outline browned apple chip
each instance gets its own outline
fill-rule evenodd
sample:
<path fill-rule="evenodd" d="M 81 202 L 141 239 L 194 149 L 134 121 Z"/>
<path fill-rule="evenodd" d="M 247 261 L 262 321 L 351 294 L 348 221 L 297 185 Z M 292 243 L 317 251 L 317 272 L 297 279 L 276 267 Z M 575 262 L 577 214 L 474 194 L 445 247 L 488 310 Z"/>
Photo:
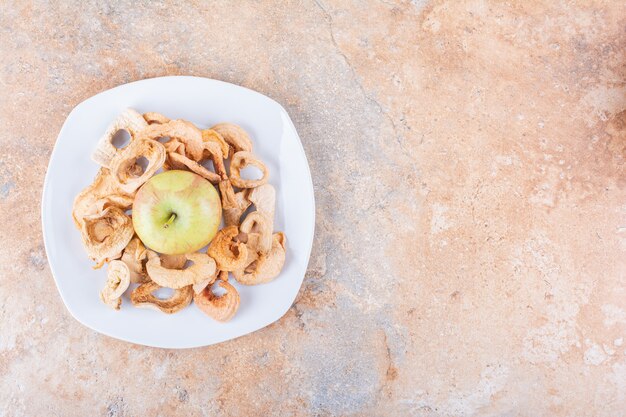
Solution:
<path fill-rule="evenodd" d="M 269 178 L 269 172 L 264 163 L 250 152 L 246 151 L 240 151 L 235 153 L 230 164 L 230 180 L 233 185 L 240 188 L 253 188 L 265 184 Z M 258 168 L 262 173 L 262 177 L 259 179 L 249 180 L 251 179 L 242 179 L 240 176 L 240 171 L 245 167 L 250 165 Z"/>
<path fill-rule="evenodd" d="M 162 124 L 166 123 L 170 121 L 170 119 L 163 115 L 159 113 L 155 112 L 148 112 L 143 114 L 143 117 L 145 121 L 149 124 Z"/>
<path fill-rule="evenodd" d="M 125 263 L 128 266 L 130 274 L 130 283 L 142 283 L 149 280 L 145 267 L 150 251 L 146 249 L 139 237 L 134 236 L 123 251 L 121 261 Z"/>
<path fill-rule="evenodd" d="M 161 311 L 168 314 L 172 314 L 181 310 L 190 304 L 193 298 L 193 291 L 191 286 L 184 287 L 174 290 L 174 294 L 169 299 L 162 299 L 153 295 L 154 292 L 162 287 L 151 281 L 146 283 L 142 284 L 132 291 L 130 298 L 134 306 L 141 308 L 148 308 Z"/>
<path fill-rule="evenodd" d="M 118 116 L 108 127 L 104 134 L 99 140 L 95 150 L 92 154 L 92 159 L 101 166 L 108 168 L 116 154 L 120 151 L 113 145 L 112 141 L 117 132 L 121 130 L 127 131 L 131 138 L 131 143 L 137 136 L 139 132 L 148 126 L 142 115 L 132 109 L 126 109 L 123 113 Z"/>
<path fill-rule="evenodd" d="M 185 145 L 185 155 L 192 160 L 197 161 L 201 159 L 204 147 L 204 143 L 202 139 L 202 134 L 200 130 L 190 122 L 183 120 L 173 120 L 162 124 L 151 124 L 140 132 L 137 139 L 148 139 L 156 141 L 160 138 L 169 136 L 170 140 L 177 140 Z"/>
<path fill-rule="evenodd" d="M 214 184 L 218 184 L 221 180 L 220 176 L 204 167 L 198 163 L 188 158 L 184 155 L 176 153 L 168 153 L 168 156 L 170 163 L 174 169 L 184 169 L 189 170 L 201 176 L 209 181 Z"/>
<path fill-rule="evenodd" d="M 131 274 L 128 266 L 123 262 L 119 260 L 114 260 L 110 262 L 107 271 L 107 280 L 105 286 L 100 293 L 100 299 L 107 305 L 119 311 L 121 304 L 121 296 L 129 287 L 131 280 Z"/>
<path fill-rule="evenodd" d="M 207 254 L 215 260 L 218 269 L 224 271 L 232 271 L 240 269 L 244 267 L 248 255 L 245 243 L 236 240 L 240 230 L 235 226 L 229 226 L 219 231 L 213 239 L 209 246 Z"/>
<path fill-rule="evenodd" d="M 205 144 L 209 142 L 217 144 L 220 148 L 223 158 L 227 158 L 229 155 L 229 149 L 230 149 L 229 145 L 225 140 L 219 133 L 212 129 L 206 129 L 202 131 L 202 137 Z"/>
<path fill-rule="evenodd" d="M 225 158 L 232 156 L 232 154 L 241 151 L 247 151 L 251 152 L 253 150 L 253 146 L 249 136 L 240 126 L 230 123 L 220 123 L 210 128 L 220 134 L 225 141 L 229 144 L 231 149 L 228 153 L 224 153 Z"/>
<path fill-rule="evenodd" d="M 185 255 L 187 261 L 194 263 L 186 269 L 169 269 L 162 266 L 160 257 L 154 257 L 149 260 L 146 265 L 146 269 L 151 280 L 160 286 L 174 289 L 178 289 L 208 280 L 214 280 L 216 276 L 216 262 L 208 255 L 201 253 L 191 253 Z"/>
<path fill-rule="evenodd" d="M 111 174 L 117 181 L 121 190 L 127 193 L 133 193 L 150 178 L 154 175 L 157 170 L 162 167 L 165 160 L 165 149 L 163 145 L 157 141 L 139 139 L 135 140 L 112 160 L 111 165 Z M 141 166 L 142 159 L 145 159 L 146 167 Z"/>
<path fill-rule="evenodd" d="M 254 285 L 266 283 L 271 281 L 278 276 L 285 262 L 285 247 L 286 241 L 284 233 L 278 232 L 273 235 L 272 246 L 270 252 L 266 255 L 259 254 L 257 258 L 243 269 L 237 271 L 233 271 L 233 275 L 238 282 L 245 285 Z"/>
<path fill-rule="evenodd" d="M 103 212 L 93 215 L 86 216 L 82 225 L 81 232 L 81 236 L 86 250 L 89 257 L 101 265 L 103 261 L 119 258 L 124 248 L 128 245 L 134 234 L 132 222 L 129 216 L 125 214 L 122 209 L 115 207 L 108 207 Z"/>
<path fill-rule="evenodd" d="M 218 321 L 223 322 L 229 321 L 236 313 L 239 307 L 240 299 L 238 292 L 229 282 L 219 281 L 218 285 L 226 291 L 226 293 L 220 296 L 216 296 L 209 285 L 200 292 L 194 295 L 194 301 L 200 310 L 210 317 Z"/>

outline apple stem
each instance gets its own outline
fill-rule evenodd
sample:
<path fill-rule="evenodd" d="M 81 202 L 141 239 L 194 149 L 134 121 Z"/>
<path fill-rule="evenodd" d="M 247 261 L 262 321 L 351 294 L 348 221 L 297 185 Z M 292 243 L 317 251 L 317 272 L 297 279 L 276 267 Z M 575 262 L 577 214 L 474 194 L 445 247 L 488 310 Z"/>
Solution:
<path fill-rule="evenodd" d="M 176 217 L 176 213 L 172 213 L 170 217 L 166 223 L 164 224 L 164 228 L 168 228 L 172 223 L 175 219 Z"/>

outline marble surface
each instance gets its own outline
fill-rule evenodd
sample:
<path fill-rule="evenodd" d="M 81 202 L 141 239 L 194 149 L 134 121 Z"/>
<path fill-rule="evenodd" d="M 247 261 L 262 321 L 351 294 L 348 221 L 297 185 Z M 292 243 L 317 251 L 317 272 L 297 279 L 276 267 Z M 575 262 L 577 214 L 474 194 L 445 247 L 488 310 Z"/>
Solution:
<path fill-rule="evenodd" d="M 1 2 L 0 7 L 0 303 L 0 416 L 337 416 L 623 416 L 626 396 L 626 3 L 619 1 L 353 1 L 304 1 L 274 2 Z M 135 346 L 103 336 L 80 325 L 66 311 L 53 283 L 42 244 L 39 207 L 46 165 L 58 131 L 72 107 L 92 94 L 120 84 L 150 76 L 189 74 L 225 80 L 257 90 L 281 102 L 291 114 L 308 154 L 316 191 L 317 229 L 310 265 L 296 303 L 281 320 L 258 332 L 214 347 L 177 351 Z"/>

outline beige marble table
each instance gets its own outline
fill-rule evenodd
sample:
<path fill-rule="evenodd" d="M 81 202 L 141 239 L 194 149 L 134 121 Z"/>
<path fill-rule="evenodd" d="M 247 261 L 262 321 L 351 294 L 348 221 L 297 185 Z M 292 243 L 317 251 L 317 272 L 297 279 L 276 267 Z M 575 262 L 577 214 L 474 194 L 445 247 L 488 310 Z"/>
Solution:
<path fill-rule="evenodd" d="M 0 417 L 11 416 L 619 416 L 626 411 L 626 4 L 622 1 L 301 1 L 279 2 L 23 2 L 3 1 L 0 7 Z M 179 351 L 148 348 L 114 340 L 83 327 L 70 316 L 57 293 L 43 250 L 39 211 L 42 184 L 50 152 L 63 121 L 75 104 L 104 89 L 141 78 L 186 73 L 223 80 L 258 90 L 282 103 L 292 116 L 308 155 L 317 198 L 316 236 L 308 271 L 295 304 L 282 319 L 259 332 L 213 347 Z"/>

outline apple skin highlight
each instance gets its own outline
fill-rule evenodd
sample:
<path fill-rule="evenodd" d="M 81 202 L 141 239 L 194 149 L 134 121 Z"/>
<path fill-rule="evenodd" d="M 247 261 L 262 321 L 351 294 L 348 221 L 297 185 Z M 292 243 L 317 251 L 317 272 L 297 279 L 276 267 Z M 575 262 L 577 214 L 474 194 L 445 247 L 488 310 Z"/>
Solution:
<path fill-rule="evenodd" d="M 133 226 L 138 236 L 147 247 L 157 252 L 171 255 L 195 252 L 208 244 L 213 238 L 217 232 L 221 221 L 222 209 L 219 195 L 213 185 L 207 180 L 196 174 L 186 171 L 172 170 L 155 175 L 140 188 L 135 197 L 132 209 Z"/>

